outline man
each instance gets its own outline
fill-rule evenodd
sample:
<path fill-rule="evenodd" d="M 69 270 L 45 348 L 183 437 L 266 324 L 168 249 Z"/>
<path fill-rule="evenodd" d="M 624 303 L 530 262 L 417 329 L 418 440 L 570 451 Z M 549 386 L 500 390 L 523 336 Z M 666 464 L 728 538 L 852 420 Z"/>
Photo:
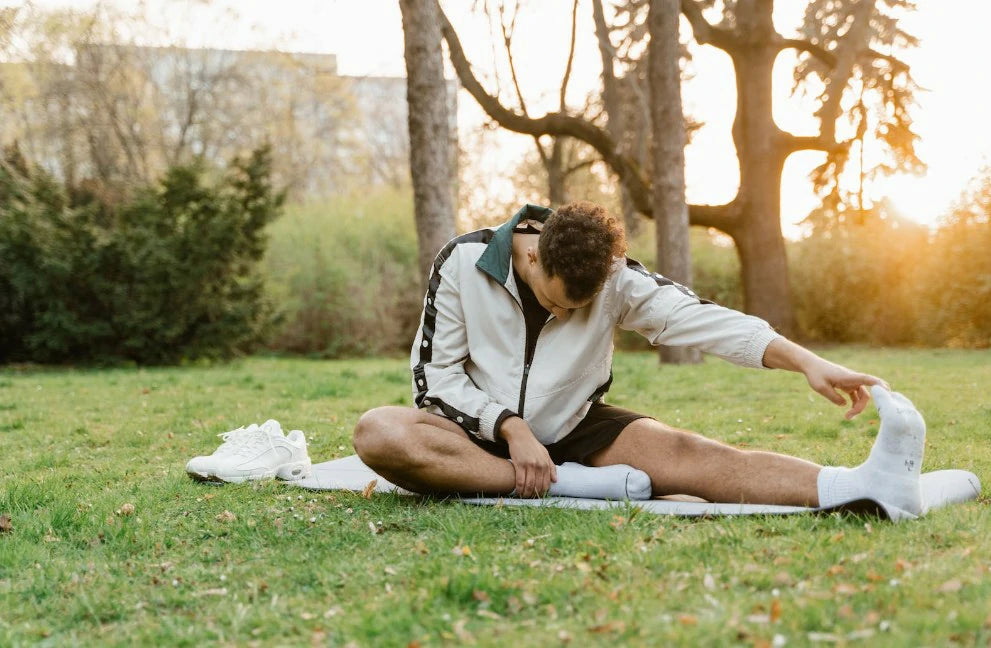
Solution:
<path fill-rule="evenodd" d="M 601 206 L 577 201 L 554 211 L 528 204 L 503 226 L 465 234 L 449 242 L 435 259 L 411 356 L 415 408 L 382 407 L 363 414 L 355 429 L 354 447 L 364 462 L 392 482 L 416 492 L 540 496 L 556 481 L 565 461 L 596 467 L 624 464 L 648 473 L 654 495 L 689 494 L 711 501 L 823 506 L 868 496 L 915 514 L 921 513 L 920 471 L 925 429 L 921 418 L 904 396 L 889 393 L 883 380 L 831 363 L 775 333 L 765 321 L 711 303 L 626 257 L 622 225 Z M 637 331 L 654 344 L 695 347 L 741 366 L 785 369 L 803 373 L 814 390 L 842 407 L 850 397 L 849 419 L 865 409 L 871 385 L 882 416 L 881 432 L 868 461 L 854 469 L 825 467 L 786 455 L 737 449 L 631 411 L 605 404 L 602 399 L 611 384 L 612 341 L 615 327 Z"/>

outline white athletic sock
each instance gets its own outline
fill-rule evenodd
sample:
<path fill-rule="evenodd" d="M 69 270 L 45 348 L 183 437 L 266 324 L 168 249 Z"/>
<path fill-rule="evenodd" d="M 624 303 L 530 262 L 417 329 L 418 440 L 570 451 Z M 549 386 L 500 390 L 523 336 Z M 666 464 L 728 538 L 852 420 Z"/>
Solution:
<path fill-rule="evenodd" d="M 642 500 L 651 498 L 652 490 L 650 477 L 644 472 L 627 465 L 613 465 L 598 467 L 592 467 L 573 462 L 568 462 L 557 466 L 557 482 L 552 482 L 547 494 L 553 496 L 618 500 Z"/>
<path fill-rule="evenodd" d="M 871 391 L 881 419 L 880 429 L 867 461 L 854 468 L 825 467 L 820 471 L 817 481 L 820 507 L 829 507 L 868 497 L 916 515 L 923 513 L 920 478 L 926 430 L 924 421 L 909 399 L 899 393 L 889 391 L 879 386 L 872 386 Z"/>

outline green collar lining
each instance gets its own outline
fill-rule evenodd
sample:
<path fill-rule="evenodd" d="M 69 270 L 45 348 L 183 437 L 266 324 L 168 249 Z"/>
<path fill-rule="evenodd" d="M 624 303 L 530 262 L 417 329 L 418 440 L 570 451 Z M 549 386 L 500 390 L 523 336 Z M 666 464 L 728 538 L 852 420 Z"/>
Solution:
<path fill-rule="evenodd" d="M 527 203 L 511 219 L 498 228 L 484 251 L 476 263 L 476 267 L 485 272 L 502 284 L 506 284 L 510 273 L 512 254 L 512 243 L 513 231 L 521 220 L 534 220 L 542 223 L 555 212 L 549 208 Z"/>

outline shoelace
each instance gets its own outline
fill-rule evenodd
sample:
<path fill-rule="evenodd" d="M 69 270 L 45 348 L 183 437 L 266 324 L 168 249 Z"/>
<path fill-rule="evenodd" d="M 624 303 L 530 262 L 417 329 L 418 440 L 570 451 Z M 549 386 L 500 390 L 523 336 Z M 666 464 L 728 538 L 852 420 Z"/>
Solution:
<path fill-rule="evenodd" d="M 248 457 L 265 447 L 274 448 L 270 437 L 265 430 L 259 429 L 238 436 L 238 446 L 231 451 L 231 455 Z"/>

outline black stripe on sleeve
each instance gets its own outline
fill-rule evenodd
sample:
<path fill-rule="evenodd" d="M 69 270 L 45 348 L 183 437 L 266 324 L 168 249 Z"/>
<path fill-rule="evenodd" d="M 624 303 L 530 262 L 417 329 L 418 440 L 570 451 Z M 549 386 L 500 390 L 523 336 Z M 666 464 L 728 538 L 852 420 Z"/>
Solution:
<path fill-rule="evenodd" d="M 425 407 L 435 405 L 439 407 L 445 417 L 459 424 L 466 430 L 477 435 L 480 428 L 480 422 L 478 418 L 472 417 L 461 411 L 451 406 L 443 400 L 431 397 L 426 397 L 421 399 L 422 405 L 419 407 Z"/>
<path fill-rule="evenodd" d="M 432 361 L 432 355 L 437 313 L 435 301 L 441 281 L 441 268 L 450 257 L 457 246 L 463 243 L 489 243 L 495 232 L 489 228 L 468 233 L 451 240 L 441 250 L 436 257 L 432 267 L 424 303 L 422 333 L 419 349 L 419 360 L 413 370 L 416 393 L 414 400 L 417 407 L 423 407 L 432 404 L 438 405 L 446 417 L 456 421 L 471 431 L 477 431 L 479 423 L 477 418 L 471 417 L 464 413 L 437 399 L 427 399 L 428 386 L 424 366 Z M 463 421 L 458 421 L 459 416 Z"/>
<path fill-rule="evenodd" d="M 673 286 L 686 295 L 696 299 L 703 304 L 714 304 L 714 302 L 701 298 L 689 288 L 678 283 L 658 273 L 650 273 L 640 262 L 633 259 L 627 258 L 627 267 L 641 274 L 654 280 L 658 286 Z"/>

